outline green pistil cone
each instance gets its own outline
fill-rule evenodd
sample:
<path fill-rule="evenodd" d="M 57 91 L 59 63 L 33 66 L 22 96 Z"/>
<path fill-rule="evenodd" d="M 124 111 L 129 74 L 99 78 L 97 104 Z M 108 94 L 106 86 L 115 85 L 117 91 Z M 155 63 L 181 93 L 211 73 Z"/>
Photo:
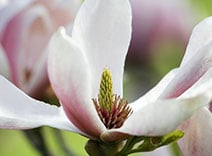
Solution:
<path fill-rule="evenodd" d="M 112 107 L 113 99 L 113 95 L 112 80 L 112 76 L 109 70 L 108 69 L 107 67 L 102 74 L 101 79 L 99 94 L 100 105 L 102 109 L 107 111 L 111 111 Z"/>

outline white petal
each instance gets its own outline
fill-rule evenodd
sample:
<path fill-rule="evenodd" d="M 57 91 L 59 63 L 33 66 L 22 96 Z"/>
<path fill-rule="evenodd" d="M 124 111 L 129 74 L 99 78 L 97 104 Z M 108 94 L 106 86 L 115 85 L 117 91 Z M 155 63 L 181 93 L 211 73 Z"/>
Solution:
<path fill-rule="evenodd" d="M 92 86 L 92 96 L 96 97 L 98 93 L 100 81 L 101 74 L 107 66 L 111 72 L 113 77 L 114 87 L 114 93 L 122 95 L 122 83 L 124 62 L 127 51 L 129 44 L 131 33 L 131 11 L 130 6 L 128 0 L 89 0 L 84 2 L 76 18 L 74 25 L 72 34 L 74 39 L 79 45 L 85 53 L 88 58 L 91 65 L 92 73 L 93 77 Z"/>
<path fill-rule="evenodd" d="M 53 36 L 50 42 L 49 47 L 50 52 L 48 59 L 48 72 L 51 84 L 57 96 L 61 102 L 67 115 L 72 122 L 80 129 L 85 132 L 96 137 L 98 136 L 104 127 L 98 116 L 93 103 L 92 104 L 91 87 L 90 83 L 91 81 L 91 76 L 90 67 L 88 63 L 86 58 L 79 47 L 73 40 L 73 39 L 67 36 L 64 29 L 60 28 Z"/>
<path fill-rule="evenodd" d="M 0 74 L 5 76 L 5 77 L 9 78 L 10 73 L 9 72 L 9 66 L 7 58 L 5 55 L 5 53 L 2 48 L 0 44 Z"/>
<path fill-rule="evenodd" d="M 208 70 L 211 66 L 212 68 L 212 41 L 206 45 L 200 48 L 196 54 L 191 57 L 189 61 L 188 61 L 183 65 L 179 68 L 177 75 L 169 84 L 160 97 L 161 98 L 168 98 L 177 97 L 181 95 L 182 94 L 201 78 Z"/>
<path fill-rule="evenodd" d="M 196 82 L 196 83 L 180 96 L 178 97 L 181 98 L 185 98 L 195 96 L 199 94 L 203 93 L 207 91 L 211 91 L 211 92 L 208 93 L 211 94 L 212 97 L 212 67 Z"/>
<path fill-rule="evenodd" d="M 199 50 L 201 48 L 207 44 L 212 41 L 212 30 L 211 32 L 212 24 L 212 17 L 208 17 L 201 22 L 194 28 L 192 33 L 186 50 L 185 55 L 181 64 L 181 66 L 182 66 L 188 62 Z"/>
<path fill-rule="evenodd" d="M 81 133 L 80 132 L 67 118 L 64 114 L 63 110 L 62 109 L 55 106 L 44 103 L 40 101 L 35 100 L 31 98 L 25 94 L 11 83 L 1 76 L 0 77 L 0 91 L 1 89 L 0 96 L 0 128 L 15 129 L 28 129 L 46 125 L 49 126 L 61 129 L 73 131 L 77 132 Z"/>
<path fill-rule="evenodd" d="M 134 112 L 133 113 L 125 122 L 123 126 L 119 129 L 111 130 L 110 131 L 114 132 L 119 132 L 126 133 L 131 135 L 146 136 L 161 136 L 166 134 L 176 129 L 179 124 L 190 117 L 196 110 L 202 106 L 207 105 L 211 100 L 211 95 L 210 95 L 206 93 L 191 98 L 183 99 L 175 99 L 163 100 L 159 100 L 151 104 L 146 105 L 146 107 L 144 107 L 138 111 Z M 108 135 L 107 133 L 106 136 Z"/>
<path fill-rule="evenodd" d="M 162 135 L 169 132 L 174 129 L 184 120 L 190 117 L 194 111 L 195 111 L 200 107 L 209 104 L 212 100 L 212 68 L 206 72 L 204 76 L 199 79 L 190 89 L 181 96 L 176 99 L 164 100 L 159 100 L 138 109 L 127 119 L 124 125 L 121 129 L 125 129 L 125 132 L 131 133 L 133 131 L 133 135 L 138 135 L 144 133 L 147 135 Z M 141 124 L 132 125 L 137 121 Z M 135 102 L 140 102 L 139 100 Z M 129 127 L 132 126 L 132 128 Z"/>
<path fill-rule="evenodd" d="M 143 107 L 147 104 L 151 103 L 157 100 L 161 94 L 162 93 L 163 93 L 167 86 L 174 77 L 176 76 L 178 69 L 174 69 L 172 70 L 164 76 L 156 86 L 149 91 L 143 96 L 136 100 L 136 102 L 131 103 L 130 106 L 134 111 L 138 110 L 142 107 Z"/>
<path fill-rule="evenodd" d="M 180 140 L 179 139 L 179 144 L 182 151 L 185 156 L 207 156 L 211 155 L 212 143 L 212 115 L 210 111 L 205 107 L 196 112 L 195 114 L 192 118 L 182 124 L 179 128 L 183 130 L 185 133 L 184 137 Z"/>

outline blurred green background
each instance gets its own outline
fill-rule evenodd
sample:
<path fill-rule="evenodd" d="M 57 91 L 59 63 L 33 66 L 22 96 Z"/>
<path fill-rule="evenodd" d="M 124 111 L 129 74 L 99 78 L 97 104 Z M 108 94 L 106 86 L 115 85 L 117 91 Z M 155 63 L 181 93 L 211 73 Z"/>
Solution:
<path fill-rule="evenodd" d="M 131 101 L 136 98 L 140 96 L 150 88 L 166 73 L 171 69 L 178 66 L 183 55 L 184 47 L 178 47 L 167 42 L 163 44 L 151 58 L 151 63 L 143 65 L 143 64 L 135 66 L 133 65 L 126 64 L 125 83 L 124 89 L 125 91 L 125 98 Z M 0 156 L 41 156 L 29 142 L 21 131 L 9 130 L 0 130 Z M 86 156 L 86 152 L 84 150 L 84 146 L 87 140 L 86 138 L 74 133 L 63 131 L 62 134 L 67 145 L 69 149 L 73 151 L 77 156 Z M 195 13 L 193 17 L 195 19 L 192 24 L 193 26 L 204 18 L 211 15 L 212 11 L 212 0 L 190 0 L 189 4 Z M 58 140 L 55 139 L 55 131 L 51 128 L 46 127 L 42 129 L 46 139 L 46 143 L 51 151 L 53 156 L 65 156 L 64 152 L 61 149 L 58 144 Z"/>
<path fill-rule="evenodd" d="M 0 133 L 0 155 L 3 156 L 39 156 L 39 152 L 36 151 L 26 138 L 22 131 L 8 130 L 1 130 Z M 77 155 L 81 156 L 85 156 L 86 154 L 84 150 L 84 146 L 87 140 L 86 138 L 74 133 L 63 131 L 65 132 L 62 132 L 68 147 Z M 46 138 L 46 143 L 50 149 L 53 156 L 65 156 L 64 152 L 60 149 L 58 145 L 58 142 L 55 138 L 55 133 L 53 129 L 48 127 L 44 127 L 46 128 L 43 128 L 43 131 L 47 139 Z"/>

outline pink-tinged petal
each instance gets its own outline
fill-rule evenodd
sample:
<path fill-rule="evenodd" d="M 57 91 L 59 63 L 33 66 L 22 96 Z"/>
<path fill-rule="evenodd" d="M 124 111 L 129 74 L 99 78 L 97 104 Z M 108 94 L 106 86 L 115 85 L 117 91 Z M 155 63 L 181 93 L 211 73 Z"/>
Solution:
<path fill-rule="evenodd" d="M 51 14 L 52 18 L 52 19 L 55 23 L 57 27 L 63 25 L 63 26 L 69 23 L 73 23 L 72 22 L 76 15 L 77 11 L 82 3 L 81 0 L 59 0 L 55 1 L 49 0 L 42 1 L 44 0 L 40 0 L 42 4 L 43 3 L 46 3 L 44 4 L 48 9 Z"/>
<path fill-rule="evenodd" d="M 50 18 L 44 7 L 37 5 L 28 10 L 20 13 L 12 20 L 8 24 L 6 30 L 5 28 L 4 36 L 2 40 L 2 44 L 8 56 L 9 61 L 11 66 L 12 74 L 12 81 L 20 88 L 31 95 L 34 95 L 34 93 L 38 92 L 40 88 L 44 87 L 44 85 L 47 81 L 46 68 L 45 70 L 46 65 L 45 61 L 47 52 L 45 50 L 47 42 L 48 41 L 53 30 L 52 24 L 49 18 Z"/>
<path fill-rule="evenodd" d="M 212 147 L 211 145 L 212 141 L 212 132 L 211 134 L 212 126 L 212 115 L 210 111 L 210 107 L 211 105 L 208 106 L 201 109 L 197 112 L 195 114 L 192 118 L 187 121 L 186 121 L 181 125 L 178 127 L 181 129 L 185 132 L 185 135 L 182 140 L 178 141 L 184 155 L 189 156 L 196 156 L 200 155 L 202 156 L 206 156 L 210 155 Z M 208 89 L 211 83 L 212 85 L 212 68 L 210 68 L 197 83 L 196 83 L 187 91 L 182 95 L 179 97 L 187 97 L 192 96 L 201 92 L 203 92 Z M 205 83 L 207 84 L 205 85 L 201 85 Z M 212 96 L 212 93 L 210 93 L 210 96 Z"/>
<path fill-rule="evenodd" d="M 198 95 L 199 94 L 206 92 L 208 90 L 212 90 L 212 66 L 200 79 L 187 90 L 181 95 L 177 98 L 185 98 Z M 212 97 L 212 92 L 211 95 Z"/>
<path fill-rule="evenodd" d="M 84 54 L 79 47 L 74 41 L 74 40 L 65 34 L 65 30 L 61 27 L 53 36 L 50 41 L 49 48 L 50 51 L 48 59 L 48 72 L 51 84 L 57 96 L 61 102 L 67 115 L 72 122 L 80 129 L 84 132 L 92 136 L 97 138 L 103 129 L 105 129 L 103 125 L 98 116 L 93 103 L 92 104 L 91 89 L 91 84 L 90 86 L 91 78 L 91 71 L 87 59 Z"/>
<path fill-rule="evenodd" d="M 47 44 L 54 29 L 53 24 L 46 9 L 42 6 L 38 5 L 34 5 L 36 6 L 32 7 L 19 18 L 20 20 L 24 21 L 22 27 L 22 42 L 20 43 L 24 43 L 24 46 L 20 48 L 19 55 L 19 60 L 18 64 L 20 68 L 18 73 L 19 75 L 19 82 L 18 82 L 21 87 L 27 91 L 25 92 L 33 93 L 39 90 L 39 88 L 43 88 L 47 82 L 46 65 L 47 48 Z M 23 64 L 23 60 L 27 60 L 24 62 Z"/>
<path fill-rule="evenodd" d="M 33 2 L 35 0 L 27 0 L 21 1 L 11 0 L 9 1 L 4 1 L 6 2 L 2 4 L 4 5 L 0 8 L 0 22 L 1 20 L 0 25 L 0 38 L 2 37 L 2 33 L 9 21 L 15 16 L 22 10 Z"/>
<path fill-rule="evenodd" d="M 201 48 L 206 45 L 210 42 L 212 41 L 212 33 L 211 29 L 212 25 L 212 17 L 209 17 L 205 19 L 197 25 L 196 24 L 195 28 L 194 28 L 189 41 L 184 58 L 183 59 L 181 65 L 182 66 L 189 62 L 190 62 L 191 58 L 198 53 Z"/>
<path fill-rule="evenodd" d="M 131 10 L 130 5 L 128 0 L 90 0 L 88 1 L 84 1 L 75 19 L 75 21 L 72 34 L 75 41 L 77 42 L 88 59 L 91 66 L 92 77 L 93 79 L 91 83 L 92 87 L 92 96 L 96 97 L 98 93 L 101 76 L 101 74 L 107 66 L 111 72 L 113 77 L 114 88 L 114 93 L 117 94 L 122 95 L 122 85 L 123 71 L 125 58 L 129 44 L 131 35 Z"/>
<path fill-rule="evenodd" d="M 165 90 L 160 97 L 161 98 L 171 98 L 180 96 L 182 94 L 188 89 L 205 74 L 212 65 L 212 41 L 206 45 L 200 48 L 196 54 L 191 57 L 189 61 L 188 61 L 183 65 L 179 68 L 177 75 L 169 84 L 166 88 Z"/>
<path fill-rule="evenodd" d="M 187 119 L 197 110 L 202 106 L 206 105 L 212 100 L 211 97 L 211 90 L 207 92 L 208 93 L 197 95 L 197 96 L 185 99 L 174 99 L 162 100 L 158 100 L 155 102 L 147 105 L 141 109 L 134 112 L 132 114 L 125 122 L 123 126 L 121 128 L 107 131 L 101 136 L 105 140 L 109 140 L 111 141 L 116 139 L 117 132 L 125 133 L 127 134 L 139 136 L 161 136 L 166 134 L 176 129 L 178 125 L 180 125 L 183 121 Z M 112 133 L 115 132 L 114 134 Z"/>
<path fill-rule="evenodd" d="M 167 73 L 158 84 L 144 95 L 138 99 L 137 98 L 136 102 L 131 103 L 130 106 L 134 111 L 138 110 L 143 107 L 147 104 L 151 103 L 155 101 L 159 98 L 160 94 L 164 92 L 164 88 L 165 90 L 167 86 L 172 80 L 176 75 L 178 71 L 177 67 L 176 69 L 174 69 Z"/>
<path fill-rule="evenodd" d="M 80 132 L 66 117 L 64 112 L 61 108 L 38 101 L 33 99 L 20 90 L 7 80 L 1 76 L 0 77 L 0 128 L 13 129 L 28 129 L 46 125 L 49 126 L 61 129 L 68 130 L 81 133 Z"/>
<path fill-rule="evenodd" d="M 51 25 L 49 20 L 47 16 L 48 16 L 44 8 L 38 5 L 29 10 L 25 12 L 21 12 L 8 23 L 7 27 L 4 32 L 4 36 L 2 39 L 2 44 L 8 56 L 9 61 L 11 68 L 11 80 L 19 87 L 31 95 L 35 96 L 34 93 L 36 93 L 45 86 L 45 84 L 47 81 L 47 77 L 45 67 L 45 62 L 44 60 L 45 54 L 42 54 L 45 49 L 46 43 L 50 37 L 50 31 L 52 31 Z"/>
<path fill-rule="evenodd" d="M 179 128 L 183 130 L 185 133 L 184 137 L 180 140 L 179 141 L 179 145 L 181 149 L 183 154 L 186 156 L 207 156 L 211 155 L 212 143 L 212 115 L 208 108 L 204 107 L 197 112 L 195 114 L 192 118 L 182 124 Z"/>
<path fill-rule="evenodd" d="M 0 74 L 5 76 L 5 77 L 9 78 L 10 72 L 9 74 L 10 70 L 9 72 L 9 66 L 7 58 L 5 55 L 5 53 L 0 44 Z"/>
<path fill-rule="evenodd" d="M 123 126 L 119 129 L 113 131 L 117 132 L 121 132 L 126 133 L 132 135 L 152 135 L 150 136 L 164 135 L 175 129 L 182 122 L 187 119 L 198 109 L 203 106 L 207 106 L 212 100 L 212 68 L 205 73 L 205 74 L 200 80 L 195 83 L 193 87 L 184 94 L 178 98 L 174 99 L 162 100 L 161 99 L 137 109 L 133 113 L 125 122 Z M 107 132 L 101 136 L 105 139 L 114 139 L 116 135 L 112 135 L 108 136 Z M 139 100 L 137 100 L 138 103 L 141 104 Z"/>

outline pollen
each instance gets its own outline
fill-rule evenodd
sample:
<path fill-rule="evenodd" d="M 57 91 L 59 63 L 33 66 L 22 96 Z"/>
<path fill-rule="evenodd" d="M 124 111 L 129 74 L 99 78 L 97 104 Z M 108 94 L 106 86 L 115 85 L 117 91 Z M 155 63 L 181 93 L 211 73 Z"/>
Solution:
<path fill-rule="evenodd" d="M 112 83 L 112 76 L 107 67 L 104 72 L 102 74 L 100 85 L 99 94 L 97 99 L 94 98 L 92 99 L 95 106 L 97 112 L 101 120 L 104 124 L 107 129 L 109 129 L 118 128 L 122 126 L 127 118 L 132 114 L 132 110 L 128 104 L 128 102 L 124 100 L 119 96 L 113 94 Z"/>

